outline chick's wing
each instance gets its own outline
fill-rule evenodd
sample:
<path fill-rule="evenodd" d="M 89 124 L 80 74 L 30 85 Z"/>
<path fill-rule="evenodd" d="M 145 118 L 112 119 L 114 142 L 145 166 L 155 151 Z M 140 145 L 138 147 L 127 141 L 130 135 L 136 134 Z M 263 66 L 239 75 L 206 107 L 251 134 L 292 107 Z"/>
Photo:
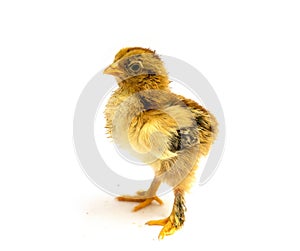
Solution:
<path fill-rule="evenodd" d="M 134 117 L 130 125 L 128 133 L 131 146 L 139 153 L 150 153 L 160 160 L 171 158 L 177 156 L 176 150 L 180 150 L 182 143 L 186 142 L 187 137 L 183 137 L 184 133 L 191 135 L 191 132 L 186 133 L 191 128 L 195 128 L 196 123 L 193 115 L 187 107 L 179 104 L 170 105 L 164 104 L 166 105 L 161 105 L 160 109 L 149 109 L 139 114 L 138 116 Z"/>

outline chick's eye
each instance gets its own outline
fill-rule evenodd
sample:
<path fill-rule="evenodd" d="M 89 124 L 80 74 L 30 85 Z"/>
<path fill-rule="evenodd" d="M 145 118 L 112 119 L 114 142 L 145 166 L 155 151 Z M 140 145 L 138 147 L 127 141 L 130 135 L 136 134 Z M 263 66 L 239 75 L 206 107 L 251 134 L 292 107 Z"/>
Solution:
<path fill-rule="evenodd" d="M 129 65 L 129 70 L 135 73 L 137 73 L 142 69 L 142 65 L 141 62 L 135 62 Z"/>
<path fill-rule="evenodd" d="M 138 64 L 134 64 L 130 66 L 131 70 L 136 71 L 138 71 L 140 69 L 140 65 Z"/>

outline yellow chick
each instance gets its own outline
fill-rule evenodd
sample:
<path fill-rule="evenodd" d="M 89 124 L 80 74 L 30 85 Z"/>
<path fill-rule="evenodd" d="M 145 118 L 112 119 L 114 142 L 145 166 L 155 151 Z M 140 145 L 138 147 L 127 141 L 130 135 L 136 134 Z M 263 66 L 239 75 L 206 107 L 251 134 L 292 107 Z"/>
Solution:
<path fill-rule="evenodd" d="M 104 70 L 105 74 L 113 75 L 116 79 L 119 87 L 111 96 L 106 106 L 105 115 L 107 132 L 116 144 L 127 150 L 133 155 L 148 164 L 153 168 L 155 176 L 148 190 L 132 196 L 128 195 L 117 197 L 119 201 L 139 202 L 134 211 L 140 210 L 155 201 L 162 205 L 163 201 L 157 197 L 156 192 L 163 181 L 173 188 L 175 198 L 170 216 L 164 219 L 147 221 L 147 225 L 159 225 L 164 226 L 159 234 L 159 239 L 163 239 L 166 235 L 170 235 L 183 226 L 185 219 L 185 213 L 186 209 L 184 197 L 186 192 L 190 189 L 195 179 L 195 175 L 200 157 L 207 155 L 217 133 L 217 122 L 214 116 L 196 102 L 179 95 L 172 93 L 169 87 L 169 78 L 163 63 L 159 56 L 153 50 L 137 47 L 121 49 L 116 55 L 113 63 Z"/>

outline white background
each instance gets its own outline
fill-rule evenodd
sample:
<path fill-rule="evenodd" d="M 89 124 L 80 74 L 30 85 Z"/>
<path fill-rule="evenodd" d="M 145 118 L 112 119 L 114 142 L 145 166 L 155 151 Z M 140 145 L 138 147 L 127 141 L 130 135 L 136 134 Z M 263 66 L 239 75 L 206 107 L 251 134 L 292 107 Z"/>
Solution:
<path fill-rule="evenodd" d="M 0 250 L 105 250 L 109 249 L 152 250 L 192 249 L 209 250 L 299 250 L 300 212 L 299 120 L 300 48 L 300 31 L 299 1 L 149 1 L 0 1 L 0 8 L 0 88 L 1 126 L 0 137 L 1 163 L 0 186 L 1 199 L 0 222 Z M 166 195 L 164 207 L 153 206 L 136 213 L 130 213 L 133 204 L 120 203 L 94 186 L 86 177 L 80 168 L 75 155 L 72 140 L 72 126 L 74 110 L 80 93 L 92 76 L 111 62 L 115 53 L 123 46 L 141 46 L 153 48 L 159 53 L 183 59 L 198 68 L 214 87 L 223 105 L 227 126 L 227 137 L 225 153 L 216 175 L 203 187 L 196 186 L 187 199 L 187 219 L 184 229 L 163 241 L 156 240 L 160 228 L 144 226 L 145 221 L 166 216 L 171 211 L 172 195 Z"/>

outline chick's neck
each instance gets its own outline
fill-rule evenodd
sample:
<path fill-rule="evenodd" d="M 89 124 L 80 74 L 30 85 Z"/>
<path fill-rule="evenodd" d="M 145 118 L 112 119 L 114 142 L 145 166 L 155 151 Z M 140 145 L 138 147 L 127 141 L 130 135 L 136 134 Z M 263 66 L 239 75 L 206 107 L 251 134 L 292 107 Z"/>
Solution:
<path fill-rule="evenodd" d="M 169 91 L 169 85 L 170 81 L 167 76 L 159 75 L 140 75 L 138 76 L 132 77 L 124 80 L 118 81 L 119 89 L 119 91 L 123 92 L 125 94 L 132 94 L 140 91 L 151 90 L 151 89 Z"/>

